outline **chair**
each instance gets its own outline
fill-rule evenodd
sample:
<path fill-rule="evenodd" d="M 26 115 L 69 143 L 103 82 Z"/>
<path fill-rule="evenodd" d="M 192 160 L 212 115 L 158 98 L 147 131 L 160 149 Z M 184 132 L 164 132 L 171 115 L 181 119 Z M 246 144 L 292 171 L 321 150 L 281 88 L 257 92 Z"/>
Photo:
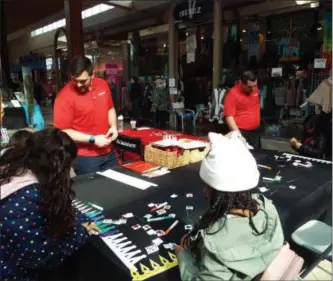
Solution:
<path fill-rule="evenodd" d="M 193 129 L 195 132 L 196 124 L 196 115 L 194 110 L 189 109 L 185 109 L 184 104 L 184 99 L 185 98 L 181 97 L 181 101 L 172 103 L 172 111 L 174 118 L 174 122 L 176 129 L 177 127 L 177 117 L 181 119 L 181 124 L 182 132 L 184 132 L 184 120 L 192 120 L 193 124 Z"/>
<path fill-rule="evenodd" d="M 310 251 L 317 256 L 316 257 L 315 261 L 302 273 L 301 277 L 303 278 L 313 270 L 321 261 L 326 259 L 332 261 L 332 227 L 322 222 L 315 220 L 311 220 L 306 223 L 297 229 L 292 235 L 292 240 L 298 245 Z"/>

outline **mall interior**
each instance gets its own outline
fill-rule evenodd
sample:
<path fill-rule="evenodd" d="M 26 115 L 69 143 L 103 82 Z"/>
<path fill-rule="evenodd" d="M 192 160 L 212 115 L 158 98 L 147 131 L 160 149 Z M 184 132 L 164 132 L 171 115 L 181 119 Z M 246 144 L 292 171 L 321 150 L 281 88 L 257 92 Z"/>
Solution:
<path fill-rule="evenodd" d="M 0 148 L 8 149 L 10 137 L 19 130 L 39 131 L 53 127 L 53 107 L 59 91 L 74 80 L 68 71 L 73 56 L 84 56 L 92 60 L 94 76 L 105 80 L 111 92 L 116 115 L 125 117 L 116 119 L 123 129 L 115 132 L 114 143 L 107 143 L 117 162 L 115 176 L 105 176 L 97 172 L 76 176 L 73 167 L 74 160 L 68 165 L 71 177 L 65 183 L 77 193 L 63 197 L 71 208 L 91 214 L 87 228 L 98 219 L 108 233 L 127 236 L 114 241 L 92 234 L 87 254 L 83 257 L 74 254 L 80 265 L 66 264 L 60 278 L 50 279 L 59 272 L 53 270 L 44 281 L 135 280 L 179 280 L 179 271 L 176 279 L 169 273 L 177 267 L 177 258 L 165 247 L 165 256 L 151 254 L 144 243 L 164 239 L 164 246 L 173 244 L 173 226 L 181 230 L 182 236 L 199 225 L 208 205 L 202 193 L 204 184 L 199 176 L 199 163 L 206 159 L 211 151 L 208 142 L 208 132 L 225 132 L 224 98 L 231 88 L 242 83 L 239 79 L 246 69 L 257 74 L 259 125 L 261 144 L 258 154 L 261 162 L 254 166 L 264 177 L 260 189 L 277 207 L 285 233 L 285 240 L 291 241 L 294 234 L 305 223 L 320 220 L 326 229 L 314 229 L 315 237 L 329 242 L 330 246 L 324 250 L 322 243 L 313 260 L 313 242 L 304 255 L 305 277 L 290 280 L 332 280 L 332 257 L 326 249 L 332 249 L 331 231 L 332 219 L 332 190 L 331 151 L 325 150 L 318 159 L 301 156 L 300 150 L 292 146 L 292 138 L 312 142 L 304 137 L 306 132 L 304 122 L 308 116 L 318 114 L 318 103 L 327 105 L 329 112 L 325 112 L 329 125 L 326 149 L 332 146 L 332 0 L 66 0 L 0 0 L 0 109 Z M 137 78 L 142 90 L 142 125 L 134 129 L 131 122 L 133 115 L 130 94 L 133 76 Z M 156 89 L 161 85 L 167 94 L 166 128 L 158 128 L 152 106 Z M 151 215 L 161 206 L 166 223 L 178 216 L 174 224 L 165 225 L 164 236 L 145 235 L 151 230 L 142 210 Z M 128 169 L 124 166 L 137 161 L 153 165 L 144 173 Z M 171 145 L 158 147 L 153 145 L 161 141 L 173 141 L 172 135 L 186 140 L 181 148 Z M 55 249 L 44 255 L 48 258 L 59 249 L 70 252 L 69 245 L 57 248 L 51 244 L 59 241 L 57 237 L 49 243 Z M 136 249 L 131 257 L 118 249 L 115 241 L 130 250 Z M 316 103 L 310 98 L 318 91 L 327 98 Z M 95 147 L 95 135 L 91 133 L 92 140 L 75 143 Z M 38 243 L 21 239 L 13 244 L 28 243 L 26 251 Z M 0 185 L 3 178 L 4 157 L 0 155 Z M 4 234 L 2 213 L 0 219 L 0 241 Z M 193 142 L 200 146 L 185 150 L 186 143 Z M 300 246 L 294 241 L 293 247 L 303 253 L 304 243 Z M 316 235 L 322 230 L 330 230 L 329 236 Z M 227 253 L 234 258 L 241 248 Z M 0 210 L 8 205 L 0 197 Z M 128 262 L 138 253 L 137 264 Z M 166 215 L 167 207 L 177 214 Z M 245 248 L 249 256 L 253 254 L 252 248 Z M 136 221 L 131 225 L 126 225 L 126 219 Z M 147 179 L 151 185 L 140 187 Z M 0 253 L 8 246 L 0 244 Z M 250 280 L 239 274 L 238 280 Z M 29 216 L 23 225 L 32 222 Z M 253 218 L 251 210 L 245 217 Z M 229 219 L 229 213 L 224 213 L 223 218 Z M 253 280 L 262 280 L 258 274 Z M 234 178 L 242 178 L 235 172 Z M 246 240 L 250 234 L 240 237 Z M 7 253 L 12 264 L 11 253 Z M 211 204 L 214 211 L 217 204 Z M 195 278 L 188 280 L 207 280 Z"/>
<path fill-rule="evenodd" d="M 255 69 L 259 72 L 260 103 L 265 135 L 280 137 L 290 137 L 290 131 L 297 127 L 300 119 L 314 111 L 314 107 L 306 104 L 306 100 L 322 81 L 330 76 L 332 31 L 331 26 L 331 1 L 249 1 L 245 0 L 229 1 L 195 1 L 196 6 L 193 14 L 186 13 L 189 1 L 98 1 L 54 0 L 47 3 L 38 0 L 38 8 L 31 9 L 27 1 L 20 2 L 21 10 L 17 10 L 16 1 L 5 1 L 1 0 L 1 62 L 2 68 L 1 83 L 4 99 L 11 100 L 14 93 L 24 92 L 22 87 L 24 71 L 31 71 L 35 83 L 40 83 L 43 87 L 43 105 L 51 104 L 58 91 L 68 82 L 68 63 L 72 56 L 80 54 L 87 56 L 93 62 L 95 75 L 107 80 L 117 97 L 113 97 L 118 110 L 127 113 L 126 89 L 132 76 L 136 76 L 148 92 L 157 79 L 172 79 L 174 84 L 170 96 L 171 101 L 181 94 L 184 98 L 185 106 L 196 110 L 197 121 L 206 121 L 210 127 L 223 122 L 217 113 L 207 112 L 208 104 L 213 98 L 214 89 L 233 86 L 243 69 Z M 285 98 L 285 91 L 299 92 L 297 98 L 290 101 Z M 314 61 L 321 58 L 328 60 L 322 69 L 314 66 Z M 307 70 L 305 82 L 297 79 L 296 72 Z M 7 119 L 9 129 L 15 125 Z M 12 13 L 21 20 L 13 20 Z"/>

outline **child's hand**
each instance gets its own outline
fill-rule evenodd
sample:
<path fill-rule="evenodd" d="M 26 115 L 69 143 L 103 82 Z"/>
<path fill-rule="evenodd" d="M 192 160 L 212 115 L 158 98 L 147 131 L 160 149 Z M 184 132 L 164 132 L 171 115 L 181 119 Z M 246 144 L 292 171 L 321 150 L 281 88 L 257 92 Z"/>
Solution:
<path fill-rule="evenodd" d="M 178 254 L 182 252 L 183 250 L 184 252 L 184 248 L 181 246 L 177 245 L 177 247 L 175 249 L 175 253 Z"/>
<path fill-rule="evenodd" d="M 95 232 L 99 233 L 100 231 L 100 230 L 95 223 L 83 223 L 82 226 L 86 228 L 88 232 L 88 233 Z"/>

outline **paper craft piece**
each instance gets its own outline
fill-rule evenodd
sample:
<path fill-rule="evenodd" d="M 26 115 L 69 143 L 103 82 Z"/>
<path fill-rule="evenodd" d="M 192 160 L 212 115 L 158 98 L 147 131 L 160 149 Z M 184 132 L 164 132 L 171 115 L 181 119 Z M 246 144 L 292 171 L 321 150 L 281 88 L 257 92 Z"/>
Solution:
<path fill-rule="evenodd" d="M 137 230 L 141 228 L 142 227 L 138 224 L 134 225 L 132 227 L 133 230 Z"/>
<path fill-rule="evenodd" d="M 110 219 L 105 219 L 107 220 L 103 220 L 103 223 L 108 224 L 120 225 L 128 223 L 127 222 L 127 220 L 125 219 L 114 220 Z"/>
<path fill-rule="evenodd" d="M 134 265 L 137 263 L 141 260 L 147 257 L 145 254 L 143 254 L 141 250 L 137 249 L 137 246 L 132 244 L 132 241 L 129 241 L 127 237 L 124 237 L 122 233 L 119 233 L 114 235 L 105 237 L 100 237 L 113 252 L 125 265 L 128 269 L 132 271 L 136 271 L 138 270 L 136 266 Z"/>
<path fill-rule="evenodd" d="M 177 194 L 173 194 L 169 197 L 173 198 L 177 198 L 179 196 Z"/>
<path fill-rule="evenodd" d="M 145 247 L 146 252 L 147 250 L 148 255 L 159 251 L 159 250 L 158 246 L 154 245 L 149 245 L 151 246 Z"/>
<path fill-rule="evenodd" d="M 152 228 L 148 225 L 144 225 L 143 228 L 145 230 L 151 229 Z"/>
<path fill-rule="evenodd" d="M 185 230 L 192 230 L 193 228 L 193 226 L 191 225 L 185 225 Z"/>
<path fill-rule="evenodd" d="M 149 206 L 147 207 L 151 208 L 155 207 L 155 204 L 153 203 L 151 203 L 147 205 Z"/>
<path fill-rule="evenodd" d="M 320 159 L 312 158 L 299 155 L 290 154 L 286 153 L 283 153 L 284 157 L 285 157 L 291 160 L 292 158 L 296 158 L 308 160 L 310 161 L 323 163 L 328 164 L 332 164 L 332 162 L 330 161 L 328 161 Z"/>
<path fill-rule="evenodd" d="M 145 181 L 135 177 L 129 176 L 125 174 L 111 170 L 112 169 L 110 169 L 103 172 L 98 172 L 96 173 L 106 177 L 125 184 L 137 188 L 141 190 L 145 190 L 152 186 L 156 186 L 158 185 L 147 181 Z"/>
<path fill-rule="evenodd" d="M 133 218 L 134 217 L 133 213 L 126 213 L 128 214 L 124 214 L 122 217 L 126 219 Z"/>
<path fill-rule="evenodd" d="M 186 210 L 193 210 L 193 206 L 186 206 Z"/>
<path fill-rule="evenodd" d="M 156 230 L 156 234 L 159 238 L 160 237 L 165 235 L 165 232 L 162 230 Z"/>
<path fill-rule="evenodd" d="M 152 229 L 149 229 L 147 232 L 148 235 L 153 236 L 151 235 L 156 235 L 156 231 Z"/>
<path fill-rule="evenodd" d="M 164 209 L 160 209 L 162 210 L 158 210 L 156 211 L 157 215 L 161 215 L 166 213 L 168 212 Z"/>
<path fill-rule="evenodd" d="M 187 198 L 192 198 L 193 196 L 193 194 L 191 193 L 189 193 L 187 194 L 186 195 Z"/>
<path fill-rule="evenodd" d="M 166 205 L 164 208 L 166 210 L 168 210 L 172 207 L 170 205 Z"/>
<path fill-rule="evenodd" d="M 165 249 L 174 250 L 175 249 L 177 245 L 174 243 L 169 243 L 167 244 L 163 244 L 163 245 Z"/>
<path fill-rule="evenodd" d="M 317 69 L 325 69 L 326 67 L 327 59 L 325 58 L 316 58 L 314 61 L 314 68 Z"/>
<path fill-rule="evenodd" d="M 157 246 L 161 245 L 161 243 L 162 245 L 164 241 L 162 239 L 158 238 L 157 238 L 153 240 L 152 243 Z"/>
<path fill-rule="evenodd" d="M 151 214 L 147 214 L 142 218 L 149 219 L 153 217 Z"/>
<path fill-rule="evenodd" d="M 259 187 L 258 190 L 259 188 L 260 192 L 264 192 L 263 193 L 269 190 L 265 187 Z"/>
<path fill-rule="evenodd" d="M 289 188 L 294 190 L 295 188 L 296 190 L 296 186 L 290 185 Z"/>

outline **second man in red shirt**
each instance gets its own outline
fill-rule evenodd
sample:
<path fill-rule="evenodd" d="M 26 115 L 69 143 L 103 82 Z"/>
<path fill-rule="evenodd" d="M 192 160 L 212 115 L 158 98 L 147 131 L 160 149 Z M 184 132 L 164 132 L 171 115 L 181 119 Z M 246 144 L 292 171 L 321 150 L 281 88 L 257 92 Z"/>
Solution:
<path fill-rule="evenodd" d="M 249 144 L 256 149 L 261 148 L 260 141 L 260 100 L 259 91 L 257 85 L 257 75 L 252 71 L 245 71 L 242 75 L 241 80 L 234 87 L 230 89 L 225 98 L 224 105 L 224 114 L 226 121 L 226 123 L 230 131 L 239 131 Z"/>

